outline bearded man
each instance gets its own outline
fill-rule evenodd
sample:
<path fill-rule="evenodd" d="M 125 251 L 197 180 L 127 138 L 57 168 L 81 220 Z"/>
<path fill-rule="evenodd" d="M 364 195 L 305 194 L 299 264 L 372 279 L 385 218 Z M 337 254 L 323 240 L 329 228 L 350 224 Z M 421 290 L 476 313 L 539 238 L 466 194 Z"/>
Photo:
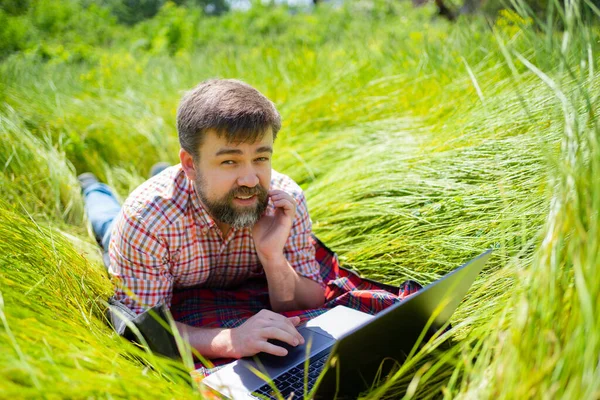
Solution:
<path fill-rule="evenodd" d="M 267 280 L 271 310 L 262 310 L 236 328 L 202 328 L 176 322 L 178 330 L 200 354 L 207 358 L 238 358 L 263 352 L 284 357 L 287 350 L 268 341 L 274 339 L 295 346 L 305 341 L 295 328 L 299 321 L 299 317 L 287 318 L 278 312 L 319 308 L 324 304 L 324 286 L 310 239 L 312 228 L 303 191 L 288 177 L 271 169 L 274 141 L 281 126 L 280 116 L 273 103 L 251 86 L 237 80 L 208 80 L 184 95 L 177 113 L 177 128 L 181 148 L 179 154 L 180 164 L 165 169 L 138 187 L 120 207 L 109 189 L 89 175 L 80 176 L 86 200 L 86 207 L 98 240 L 107 248 L 110 259 L 108 271 L 116 283 L 116 298 L 138 314 L 159 304 L 169 305 L 175 288 L 198 286 L 209 288 L 229 288 L 239 286 L 249 279 L 264 276 Z"/>

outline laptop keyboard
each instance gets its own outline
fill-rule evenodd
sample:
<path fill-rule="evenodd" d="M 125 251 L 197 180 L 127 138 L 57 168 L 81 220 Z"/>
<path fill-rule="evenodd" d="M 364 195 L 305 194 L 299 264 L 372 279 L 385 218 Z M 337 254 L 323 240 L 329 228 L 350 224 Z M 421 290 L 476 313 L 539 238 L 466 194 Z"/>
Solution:
<path fill-rule="evenodd" d="M 306 393 L 310 392 L 323 369 L 330 352 L 325 352 L 321 355 L 318 355 L 309 361 L 308 373 L 307 377 L 304 368 L 304 364 L 300 364 L 279 376 L 273 380 L 272 384 L 266 384 L 261 387 L 252 393 L 255 397 L 262 399 L 277 399 L 279 398 L 273 388 L 274 385 L 284 399 L 289 399 L 293 392 L 292 400 L 300 399 L 304 397 L 305 389 L 305 378 L 307 385 Z"/>

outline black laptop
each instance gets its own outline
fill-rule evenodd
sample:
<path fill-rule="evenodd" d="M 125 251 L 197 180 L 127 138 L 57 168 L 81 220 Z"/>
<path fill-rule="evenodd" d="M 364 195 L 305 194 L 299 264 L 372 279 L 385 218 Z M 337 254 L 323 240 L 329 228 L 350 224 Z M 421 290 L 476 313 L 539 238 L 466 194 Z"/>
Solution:
<path fill-rule="evenodd" d="M 288 355 L 280 357 L 262 353 L 252 358 L 240 359 L 220 369 L 203 380 L 203 385 L 230 399 L 277 399 L 280 394 L 284 398 L 300 399 L 306 397 L 324 399 L 352 399 L 371 386 L 384 360 L 394 360 L 401 363 L 423 334 L 430 334 L 438 330 L 446 324 L 489 258 L 492 250 L 488 250 L 402 301 L 389 307 L 375 316 L 346 307 L 338 306 L 311 320 L 297 330 L 305 338 L 305 344 L 294 347 L 281 343 L 276 343 L 288 349 Z"/>

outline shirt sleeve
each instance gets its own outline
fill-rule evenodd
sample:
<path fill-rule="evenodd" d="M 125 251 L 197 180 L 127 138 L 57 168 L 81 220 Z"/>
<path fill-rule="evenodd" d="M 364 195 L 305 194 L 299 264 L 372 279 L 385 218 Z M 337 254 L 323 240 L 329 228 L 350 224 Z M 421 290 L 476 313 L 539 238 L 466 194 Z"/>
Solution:
<path fill-rule="evenodd" d="M 115 294 L 116 299 L 121 301 L 136 313 L 140 314 L 147 309 L 161 303 L 169 307 L 171 301 L 173 285 L 173 277 L 169 271 L 168 247 L 158 238 L 148 230 L 145 223 L 135 212 L 129 215 L 127 210 L 123 209 L 113 225 L 109 247 L 110 264 L 109 272 L 116 285 Z"/>
<path fill-rule="evenodd" d="M 315 249 L 310 239 L 312 232 L 312 224 L 309 215 L 305 195 L 301 192 L 299 196 L 296 196 L 297 206 L 296 214 L 290 235 L 284 248 L 284 254 L 287 260 L 297 273 L 314 281 L 325 287 L 320 272 L 320 266 L 315 257 Z"/>

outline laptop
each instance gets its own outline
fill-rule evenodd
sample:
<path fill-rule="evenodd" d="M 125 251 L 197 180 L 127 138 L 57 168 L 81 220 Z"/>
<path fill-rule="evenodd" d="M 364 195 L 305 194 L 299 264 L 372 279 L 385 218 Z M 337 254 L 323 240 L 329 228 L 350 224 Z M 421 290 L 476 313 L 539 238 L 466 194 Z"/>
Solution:
<path fill-rule="evenodd" d="M 490 249 L 407 298 L 373 315 L 342 306 L 338 306 L 311 320 L 297 329 L 305 340 L 304 344 L 293 347 L 282 342 L 274 341 L 277 345 L 287 348 L 288 354 L 282 357 L 261 353 L 251 358 L 242 358 L 218 370 L 203 380 L 202 385 L 219 394 L 231 399 L 280 399 L 299 399 L 307 397 L 321 399 L 354 399 L 362 392 L 369 389 L 377 376 L 383 376 L 396 363 L 401 363 L 424 334 L 430 335 L 444 327 L 491 255 Z"/>

